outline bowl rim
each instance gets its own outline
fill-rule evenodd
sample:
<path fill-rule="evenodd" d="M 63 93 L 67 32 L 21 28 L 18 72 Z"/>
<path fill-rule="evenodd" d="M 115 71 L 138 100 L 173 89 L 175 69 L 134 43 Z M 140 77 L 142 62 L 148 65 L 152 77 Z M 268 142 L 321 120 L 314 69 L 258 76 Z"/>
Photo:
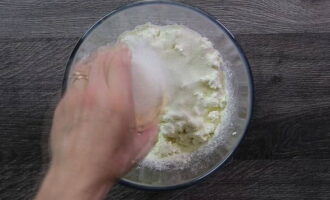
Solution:
<path fill-rule="evenodd" d="M 63 80 L 62 83 L 62 97 L 66 90 L 67 86 L 68 78 L 72 63 L 77 52 L 80 46 L 84 41 L 93 31 L 96 28 L 103 22 L 115 14 L 132 7 L 155 4 L 164 4 L 187 8 L 200 14 L 206 17 L 217 25 L 229 38 L 233 43 L 241 57 L 245 67 L 246 67 L 248 73 L 248 79 L 250 90 L 250 105 L 247 107 L 250 108 L 246 125 L 242 133 L 241 137 L 233 149 L 225 158 L 209 171 L 206 173 L 187 182 L 175 185 L 165 186 L 152 186 L 139 184 L 128 181 L 122 178 L 118 180 L 120 184 L 142 190 L 157 191 L 173 190 L 185 188 L 201 182 L 207 177 L 226 165 L 236 151 L 239 145 L 242 141 L 245 136 L 248 129 L 250 127 L 254 104 L 255 97 L 253 76 L 250 65 L 244 52 L 232 33 L 217 19 L 213 16 L 207 12 L 199 8 L 189 5 L 182 3 L 172 1 L 168 0 L 150 0 L 146 1 L 139 1 L 127 4 L 117 8 L 112 11 L 101 18 L 86 31 L 76 44 L 67 62 Z"/>

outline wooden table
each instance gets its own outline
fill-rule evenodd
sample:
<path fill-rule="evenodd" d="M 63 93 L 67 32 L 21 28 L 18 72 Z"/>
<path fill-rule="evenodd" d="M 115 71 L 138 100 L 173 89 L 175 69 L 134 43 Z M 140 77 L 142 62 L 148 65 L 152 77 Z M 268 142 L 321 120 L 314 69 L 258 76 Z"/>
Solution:
<path fill-rule="evenodd" d="M 211 199 L 234 199 L 330 199 L 330 0 L 263 0 L 233 0 L 229 1 L 219 0 L 186 0 L 183 2 L 202 8 L 215 16 L 234 33 L 245 51 L 250 62 L 254 77 L 255 89 L 255 106 L 251 127 L 231 162 L 201 183 L 182 190 L 163 192 L 149 192 L 137 190 L 118 185 L 110 192 L 109 199 Z M 133 1 L 127 0 L 95 1 L 61 0 L 54 1 L 18 0 L 0 0 L 0 185 L 0 199 L 31 199 L 40 180 L 43 162 L 42 157 L 42 147 L 48 135 L 54 108 L 59 99 L 66 62 L 80 36 L 97 20 L 117 7 Z"/>

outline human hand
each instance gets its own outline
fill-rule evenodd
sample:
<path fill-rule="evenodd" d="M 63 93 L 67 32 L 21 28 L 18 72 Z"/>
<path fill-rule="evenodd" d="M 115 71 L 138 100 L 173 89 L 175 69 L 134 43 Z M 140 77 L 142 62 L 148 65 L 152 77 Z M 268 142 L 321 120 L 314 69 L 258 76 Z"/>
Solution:
<path fill-rule="evenodd" d="M 130 62 L 131 56 L 128 48 L 122 45 L 118 45 L 113 48 L 103 47 L 86 59 L 78 63 L 74 68 L 76 76 L 71 81 L 63 98 L 56 109 L 50 138 L 52 159 L 49 171 L 37 197 L 41 198 L 47 189 L 56 185 L 56 191 L 48 191 L 48 196 L 51 192 L 55 194 L 62 193 L 61 199 L 90 199 L 86 191 L 94 191 L 93 199 L 104 194 L 117 178 L 123 175 L 148 153 L 157 139 L 157 123 L 148 124 L 141 130 L 137 131 L 132 91 Z M 85 190 L 83 198 L 78 193 Z M 71 193 L 65 190 L 72 190 Z"/>

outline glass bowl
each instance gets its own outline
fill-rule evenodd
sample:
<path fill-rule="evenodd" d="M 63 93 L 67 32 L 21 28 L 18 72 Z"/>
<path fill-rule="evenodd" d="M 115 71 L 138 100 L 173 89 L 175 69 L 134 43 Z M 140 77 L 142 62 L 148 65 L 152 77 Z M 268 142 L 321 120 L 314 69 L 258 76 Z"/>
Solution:
<path fill-rule="evenodd" d="M 233 153 L 242 139 L 245 133 L 251 117 L 252 112 L 253 94 L 253 85 L 252 76 L 248 62 L 243 52 L 234 37 L 225 27 L 209 14 L 199 9 L 184 4 L 167 1 L 143 1 L 130 4 L 122 7 L 112 12 L 101 19 L 88 30 L 78 42 L 73 51 L 68 62 L 63 83 L 63 92 L 65 91 L 69 74 L 74 64 L 87 54 L 92 52 L 99 47 L 116 41 L 118 36 L 125 31 L 134 29 L 137 25 L 141 25 L 150 22 L 157 25 L 182 24 L 196 31 L 211 41 L 222 56 L 230 78 L 226 81 L 231 85 L 231 101 L 228 103 L 232 106 L 229 122 L 222 130 L 223 140 L 210 153 L 203 157 L 193 158 L 189 167 L 183 169 L 171 168 L 164 170 L 159 170 L 143 167 L 137 167 L 133 169 L 124 177 L 120 181 L 120 183 L 142 189 L 161 190 L 175 189 L 191 185 L 205 178 L 225 163 Z"/>

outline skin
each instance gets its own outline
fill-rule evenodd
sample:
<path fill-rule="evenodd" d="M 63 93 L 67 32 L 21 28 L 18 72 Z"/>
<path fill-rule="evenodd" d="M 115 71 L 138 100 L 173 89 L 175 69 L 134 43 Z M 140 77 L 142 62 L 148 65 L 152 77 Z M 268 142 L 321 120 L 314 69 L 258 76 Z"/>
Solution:
<path fill-rule="evenodd" d="M 78 79 L 72 79 L 64 96 L 56 108 L 50 137 L 51 151 L 51 164 L 35 199 L 40 200 L 44 199 L 53 200 L 57 199 L 66 200 L 103 199 L 119 177 L 123 176 L 127 172 L 148 153 L 157 140 L 157 122 L 153 121 L 142 125 L 136 125 L 131 80 L 131 56 L 128 48 L 118 43 L 114 48 L 102 47 L 90 56 L 77 64 L 74 69 L 81 74 L 88 75 L 88 81 L 84 78 Z"/>

